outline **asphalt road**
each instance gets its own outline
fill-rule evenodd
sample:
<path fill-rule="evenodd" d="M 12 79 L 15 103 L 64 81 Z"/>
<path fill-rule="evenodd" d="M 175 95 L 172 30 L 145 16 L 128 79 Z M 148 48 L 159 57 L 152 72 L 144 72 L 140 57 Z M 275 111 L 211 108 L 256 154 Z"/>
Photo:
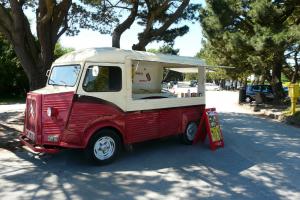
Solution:
<path fill-rule="evenodd" d="M 24 151 L 9 151 L 0 149 L 0 199 L 127 199 L 143 200 L 150 199 L 271 199 L 300 199 L 300 129 L 280 123 L 248 114 L 236 105 L 237 99 L 237 93 L 231 92 L 208 92 L 207 97 L 208 107 L 216 106 L 220 114 L 220 118 L 225 141 L 225 147 L 214 151 L 210 151 L 208 144 L 199 144 L 192 146 L 181 145 L 176 138 L 172 138 L 144 143 L 134 146 L 134 152 L 124 152 L 115 163 L 105 166 L 92 166 L 87 163 L 82 152 L 73 150 L 67 150 L 55 155 L 48 155 L 40 156 L 31 154 Z"/>

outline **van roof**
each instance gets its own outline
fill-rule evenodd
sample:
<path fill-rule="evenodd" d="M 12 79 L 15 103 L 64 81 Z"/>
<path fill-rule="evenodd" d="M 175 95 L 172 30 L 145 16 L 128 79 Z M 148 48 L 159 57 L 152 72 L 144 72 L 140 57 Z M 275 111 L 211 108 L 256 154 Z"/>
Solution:
<path fill-rule="evenodd" d="M 166 63 L 175 64 L 180 64 L 192 66 L 206 66 L 205 62 L 198 58 L 192 57 L 178 56 L 162 54 L 157 54 L 148 52 L 129 50 L 118 49 L 118 48 L 107 47 L 105 48 L 91 48 L 74 51 L 64 55 L 59 58 L 55 61 L 55 64 L 66 63 L 75 63 L 87 61 L 88 62 L 97 62 L 120 63 L 124 63 L 126 59 L 141 61 L 149 61 Z"/>

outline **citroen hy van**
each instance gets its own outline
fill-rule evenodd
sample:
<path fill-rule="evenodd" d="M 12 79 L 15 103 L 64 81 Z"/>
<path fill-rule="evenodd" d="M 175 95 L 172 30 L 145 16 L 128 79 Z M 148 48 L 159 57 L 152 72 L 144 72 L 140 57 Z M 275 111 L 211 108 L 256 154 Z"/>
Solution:
<path fill-rule="evenodd" d="M 92 48 L 69 53 L 57 59 L 49 71 L 46 87 L 27 93 L 24 130 L 20 137 L 21 142 L 37 152 L 55 153 L 64 148 L 84 149 L 89 159 L 101 164 L 112 162 L 117 156 L 123 146 L 148 140 L 174 135 L 179 135 L 185 143 L 192 144 L 202 112 L 205 110 L 205 63 L 197 58 L 157 54 L 112 48 Z M 197 73 L 197 89 L 178 94 L 173 93 L 163 88 L 163 83 L 171 70 L 177 73 Z"/>

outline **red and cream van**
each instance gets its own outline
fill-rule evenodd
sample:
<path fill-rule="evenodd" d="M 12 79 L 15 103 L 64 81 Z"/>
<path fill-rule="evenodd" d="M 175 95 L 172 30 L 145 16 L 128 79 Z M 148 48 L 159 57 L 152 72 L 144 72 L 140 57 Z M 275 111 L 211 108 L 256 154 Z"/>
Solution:
<path fill-rule="evenodd" d="M 21 142 L 35 151 L 40 152 L 54 153 L 63 148 L 69 148 L 84 149 L 90 159 L 101 164 L 109 163 L 115 159 L 123 146 L 148 140 L 174 135 L 180 135 L 185 143 L 191 144 L 195 135 L 201 115 L 205 108 L 205 63 L 197 58 L 157 54 L 112 48 L 92 48 L 69 53 L 61 57 L 54 62 L 49 73 L 46 87 L 28 93 L 26 103 L 24 132 L 20 136 Z M 173 93 L 164 88 L 162 83 L 171 71 L 197 74 L 196 89 L 180 94 Z"/>

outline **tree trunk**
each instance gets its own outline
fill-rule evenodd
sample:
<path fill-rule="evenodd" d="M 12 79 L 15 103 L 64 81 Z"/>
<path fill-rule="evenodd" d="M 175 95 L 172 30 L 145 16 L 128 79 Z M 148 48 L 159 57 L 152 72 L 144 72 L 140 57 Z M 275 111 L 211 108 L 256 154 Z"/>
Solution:
<path fill-rule="evenodd" d="M 42 64 L 43 63 L 38 57 L 40 56 L 31 54 L 34 53 L 29 50 L 31 49 L 27 49 L 23 47 L 18 46 L 14 46 L 15 51 L 26 74 L 28 78 L 30 87 L 30 90 L 35 90 L 45 86 L 46 80 L 47 80 L 46 73 L 47 69 L 49 69 L 51 65 L 46 66 Z M 36 58 L 32 58 L 33 55 Z"/>
<path fill-rule="evenodd" d="M 47 78 L 46 73 L 38 74 L 36 72 L 36 74 L 29 76 L 30 88 L 30 90 L 35 90 L 40 88 L 45 87 L 47 80 Z"/>
<path fill-rule="evenodd" d="M 120 48 L 120 43 L 121 33 L 114 31 L 112 35 L 112 47 L 119 48 Z"/>
<path fill-rule="evenodd" d="M 146 42 L 146 39 L 141 39 L 143 40 L 138 43 L 139 44 L 134 44 L 132 47 L 133 50 L 142 51 L 146 51 L 146 45 L 150 42 Z"/>
<path fill-rule="evenodd" d="M 112 34 L 112 47 L 120 48 L 120 40 L 121 36 L 126 30 L 130 28 L 133 23 L 134 22 L 137 15 L 138 10 L 139 0 L 134 0 L 136 1 L 132 1 L 132 6 L 130 15 L 129 15 L 125 21 L 117 26 L 114 30 Z"/>
<path fill-rule="evenodd" d="M 272 81 L 271 83 L 274 95 L 274 103 L 277 104 L 281 103 L 282 100 L 284 96 L 284 92 L 282 87 L 281 76 L 282 66 L 282 62 L 278 62 L 273 66 L 272 71 Z"/>
<path fill-rule="evenodd" d="M 48 0 L 47 1 L 41 0 L 38 1 L 38 7 L 36 10 L 36 25 L 38 41 L 32 33 L 30 28 L 30 24 L 26 16 L 23 11 L 25 1 L 11 0 L 9 2 L 10 8 L 7 8 L 0 4 L 0 31 L 12 45 L 29 80 L 30 84 L 30 91 L 44 87 L 47 79 L 46 72 L 50 67 L 54 58 L 54 51 L 55 45 L 60 36 L 67 30 L 68 26 L 68 12 L 71 6 L 72 0 L 63 0 L 58 3 L 56 1 Z"/>
<path fill-rule="evenodd" d="M 292 83 L 294 84 L 297 83 L 299 75 L 299 67 L 300 69 L 299 65 L 296 65 L 295 68 L 295 72 L 293 74 L 291 82 Z"/>
<path fill-rule="evenodd" d="M 187 7 L 190 1 L 191 0 L 182 0 L 180 5 L 172 14 L 168 14 L 168 18 L 167 16 L 164 20 L 159 19 L 161 18 L 159 17 L 166 16 L 165 11 L 168 10 L 169 6 L 171 5 L 169 1 L 165 1 L 162 3 L 157 7 L 152 7 L 150 2 L 152 1 L 148 0 L 146 3 L 148 10 L 147 17 L 146 26 L 143 32 L 139 33 L 138 39 L 138 43 L 133 45 L 132 48 L 134 50 L 146 51 L 146 46 L 151 42 L 155 40 L 159 37 L 163 35 L 167 34 L 167 31 L 172 24 L 178 20 L 184 11 Z M 158 24 L 161 26 L 157 28 L 154 26 Z"/>
<path fill-rule="evenodd" d="M 299 67 L 298 60 L 298 53 L 299 52 L 295 53 L 294 57 L 295 65 L 295 72 L 293 74 L 291 82 L 292 83 L 294 84 L 297 83 L 298 79 L 298 75 L 300 66 Z"/>

